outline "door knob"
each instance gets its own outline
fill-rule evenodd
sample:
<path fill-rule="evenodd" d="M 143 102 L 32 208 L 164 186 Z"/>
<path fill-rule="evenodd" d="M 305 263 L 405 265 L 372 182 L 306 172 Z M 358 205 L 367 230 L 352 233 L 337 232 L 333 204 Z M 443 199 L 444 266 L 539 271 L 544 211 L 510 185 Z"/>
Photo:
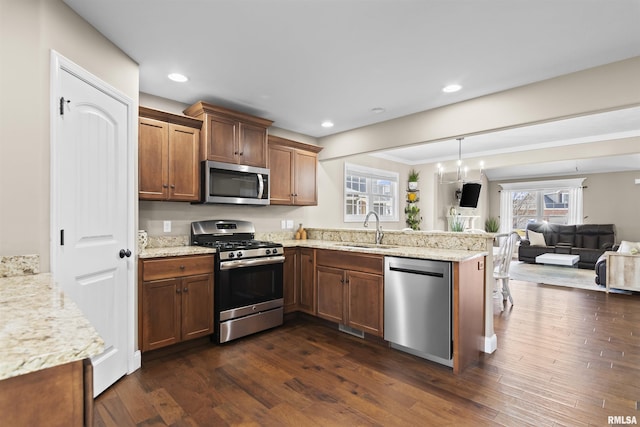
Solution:
<path fill-rule="evenodd" d="M 119 254 L 120 258 L 124 258 L 126 255 L 126 257 L 130 257 L 132 253 L 131 252 L 129 249 L 121 249 L 119 252 Z"/>

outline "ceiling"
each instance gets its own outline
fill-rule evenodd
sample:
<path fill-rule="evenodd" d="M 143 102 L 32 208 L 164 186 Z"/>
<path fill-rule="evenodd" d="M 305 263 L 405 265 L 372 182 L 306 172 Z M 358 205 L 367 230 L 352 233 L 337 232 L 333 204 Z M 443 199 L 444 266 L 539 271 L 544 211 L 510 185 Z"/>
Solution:
<path fill-rule="evenodd" d="M 640 56 L 640 0 L 553 0 L 518 2 L 511 0 L 100 0 L 62 0 L 139 64 L 140 91 L 188 104 L 201 100 L 274 120 L 274 126 L 319 138 L 333 134 L 628 58 Z M 616 129 L 613 116 L 607 134 L 640 130 L 637 119 L 630 129 Z M 175 83 L 166 77 L 174 71 L 190 77 L 187 83 Z M 443 93 L 441 88 L 454 82 L 464 86 L 458 93 Z M 485 147 L 485 151 L 505 150 L 513 147 L 514 141 Z M 449 153 L 438 153 L 435 157 L 457 156 L 457 144 L 448 144 Z M 528 131 L 557 132 L 551 125 L 538 128 L 527 127 Z M 336 124 L 329 129 L 320 126 L 326 119 Z M 480 136 L 474 138 L 473 146 L 484 145 Z M 402 158 L 402 150 L 393 150 L 390 154 Z M 531 144 L 539 140 L 519 134 Z M 493 136 L 495 142 L 511 131 Z M 428 150 L 437 149 L 437 143 L 428 145 Z M 540 143 L 548 142 L 548 134 Z"/>
<path fill-rule="evenodd" d="M 465 162 L 471 169 L 478 169 L 480 160 L 485 160 L 487 179 L 498 180 L 543 176 L 555 176 L 640 170 L 640 145 L 637 154 L 589 158 L 588 146 L 583 144 L 633 137 L 640 137 L 640 106 L 603 113 L 500 131 L 466 137 L 459 144 L 457 140 L 445 140 L 426 144 L 389 150 L 371 155 L 410 165 L 441 163 L 449 172 L 454 171 L 459 154 L 462 159 L 474 159 Z M 568 160 L 493 167 L 490 160 L 492 156 L 534 150 L 541 150 L 561 146 L 575 146 L 581 155 L 572 160 Z"/>

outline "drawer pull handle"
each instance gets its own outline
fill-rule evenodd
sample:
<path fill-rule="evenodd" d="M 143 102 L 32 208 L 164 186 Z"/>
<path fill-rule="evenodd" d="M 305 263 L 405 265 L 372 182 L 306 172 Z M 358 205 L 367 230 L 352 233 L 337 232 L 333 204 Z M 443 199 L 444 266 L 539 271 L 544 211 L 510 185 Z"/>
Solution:
<path fill-rule="evenodd" d="M 182 271 L 183 269 L 184 271 L 185 267 L 184 265 L 180 265 L 179 267 Z"/>
<path fill-rule="evenodd" d="M 186 286 L 183 290 L 183 292 L 187 293 L 188 292 L 188 288 Z"/>

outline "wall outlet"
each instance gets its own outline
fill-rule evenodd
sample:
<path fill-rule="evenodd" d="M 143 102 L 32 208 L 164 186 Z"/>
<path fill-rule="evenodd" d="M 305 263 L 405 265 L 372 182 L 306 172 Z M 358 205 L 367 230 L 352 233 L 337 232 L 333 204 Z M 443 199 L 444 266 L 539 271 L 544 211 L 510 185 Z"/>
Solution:
<path fill-rule="evenodd" d="M 286 223 L 286 228 L 289 229 L 293 229 L 294 225 L 294 221 L 292 220 L 287 220 Z"/>
<path fill-rule="evenodd" d="M 286 229 L 286 220 L 281 220 L 281 229 L 284 229 L 282 230 Z"/>
<path fill-rule="evenodd" d="M 166 232 L 171 232 L 171 221 L 163 221 L 163 231 Z"/>

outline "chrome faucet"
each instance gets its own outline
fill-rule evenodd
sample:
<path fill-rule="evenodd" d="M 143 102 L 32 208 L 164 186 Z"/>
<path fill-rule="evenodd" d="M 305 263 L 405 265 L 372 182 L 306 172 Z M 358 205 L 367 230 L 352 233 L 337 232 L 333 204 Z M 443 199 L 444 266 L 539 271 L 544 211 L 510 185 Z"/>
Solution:
<path fill-rule="evenodd" d="M 376 245 L 381 244 L 384 234 L 382 231 L 382 227 L 380 226 L 380 222 L 378 214 L 374 211 L 371 211 L 366 215 L 364 223 L 364 227 L 368 227 L 368 221 L 370 216 L 373 214 L 376 220 L 376 228 L 375 241 Z"/>

